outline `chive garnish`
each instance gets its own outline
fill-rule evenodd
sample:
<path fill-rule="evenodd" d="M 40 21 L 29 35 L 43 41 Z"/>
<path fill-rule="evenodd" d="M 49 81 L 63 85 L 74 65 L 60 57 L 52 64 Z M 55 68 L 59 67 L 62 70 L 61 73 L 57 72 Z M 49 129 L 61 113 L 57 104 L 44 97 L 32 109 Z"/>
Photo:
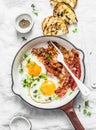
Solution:
<path fill-rule="evenodd" d="M 35 99 L 37 96 L 37 95 L 33 95 Z"/>
<path fill-rule="evenodd" d="M 89 111 L 87 113 L 88 116 L 91 116 L 92 113 Z"/>
<path fill-rule="evenodd" d="M 18 72 L 22 74 L 24 70 L 22 69 L 24 68 L 20 68 L 19 70 L 20 71 Z"/>
<path fill-rule="evenodd" d="M 34 12 L 34 15 L 38 16 L 38 12 Z"/>
<path fill-rule="evenodd" d="M 83 109 L 83 113 L 89 116 L 91 116 L 92 113 L 86 109 Z"/>
<path fill-rule="evenodd" d="M 33 86 L 36 86 L 38 84 L 33 84 Z"/>
<path fill-rule="evenodd" d="M 39 78 L 44 78 L 42 79 L 47 80 L 48 79 L 46 74 L 43 74 L 39 75 Z"/>
<path fill-rule="evenodd" d="M 48 54 L 45 55 L 48 60 L 52 59 L 52 56 Z"/>
<path fill-rule="evenodd" d="M 49 100 L 52 100 L 51 96 L 50 98 L 49 96 Z"/>
<path fill-rule="evenodd" d="M 33 93 L 37 93 L 38 91 L 39 90 L 34 90 Z"/>
<path fill-rule="evenodd" d="M 23 81 L 23 87 L 29 87 L 29 85 L 30 85 L 26 79 Z"/>
<path fill-rule="evenodd" d="M 38 16 L 38 12 L 36 11 L 35 6 L 33 3 L 31 6 L 33 10 L 33 14 L 37 16 Z"/>
<path fill-rule="evenodd" d="M 89 105 L 89 100 L 85 101 L 85 107 L 88 107 Z"/>
<path fill-rule="evenodd" d="M 34 10 L 35 6 L 33 3 L 31 6 Z"/>
<path fill-rule="evenodd" d="M 29 59 L 28 58 L 27 63 L 30 63 L 31 59 Z"/>
<path fill-rule="evenodd" d="M 73 33 L 77 33 L 78 31 L 78 29 L 76 28 L 72 30 Z"/>
<path fill-rule="evenodd" d="M 73 92 L 71 89 L 68 91 L 68 95 L 71 95 Z"/>
<path fill-rule="evenodd" d="M 41 98 L 39 94 L 38 99 L 40 99 Z"/>
<path fill-rule="evenodd" d="M 46 80 L 47 79 L 47 75 L 46 74 L 42 74 L 37 77 L 32 76 L 28 75 L 26 75 L 26 77 L 23 81 L 22 85 L 24 86 L 22 87 L 29 87 L 30 86 L 33 87 L 37 85 L 37 82 L 41 81 L 39 80 L 42 79 Z M 31 85 L 32 85 L 33 86 L 31 86 Z M 35 92 L 36 92 L 36 91 L 35 90 Z"/>
<path fill-rule="evenodd" d="M 26 58 L 28 57 L 28 54 L 25 53 L 23 57 Z"/>
<path fill-rule="evenodd" d="M 87 114 L 87 109 L 83 109 L 83 113 L 86 114 Z"/>
<path fill-rule="evenodd" d="M 39 54 L 43 51 L 41 49 L 38 49 L 38 54 Z"/>
<path fill-rule="evenodd" d="M 34 62 L 32 62 L 31 65 L 34 66 L 37 64 Z"/>
<path fill-rule="evenodd" d="M 27 38 L 23 36 L 24 37 L 21 37 L 23 41 L 27 41 Z"/>

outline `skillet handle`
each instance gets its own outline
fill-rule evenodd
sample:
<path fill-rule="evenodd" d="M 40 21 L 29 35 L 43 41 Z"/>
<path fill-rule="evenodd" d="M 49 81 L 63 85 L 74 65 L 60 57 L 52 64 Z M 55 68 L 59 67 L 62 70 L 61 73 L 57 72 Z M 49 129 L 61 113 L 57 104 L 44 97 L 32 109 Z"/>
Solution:
<path fill-rule="evenodd" d="M 85 130 L 78 118 L 75 112 L 73 107 L 73 103 L 74 101 L 69 102 L 71 103 L 67 103 L 69 104 L 62 107 L 61 106 L 61 110 L 62 110 L 66 113 L 73 125 L 75 129 L 76 130 Z"/>

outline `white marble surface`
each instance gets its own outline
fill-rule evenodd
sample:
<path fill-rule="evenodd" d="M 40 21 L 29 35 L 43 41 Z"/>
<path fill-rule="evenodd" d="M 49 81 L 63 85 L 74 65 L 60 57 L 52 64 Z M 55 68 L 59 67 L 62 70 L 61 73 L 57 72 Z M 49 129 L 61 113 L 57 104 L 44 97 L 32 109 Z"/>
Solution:
<path fill-rule="evenodd" d="M 69 120 L 67 116 L 60 110 L 52 110 L 48 111 L 42 110 L 37 109 L 28 105 L 19 98 L 12 93 L 11 88 L 11 78 L 10 73 L 12 61 L 15 55 L 18 50 L 24 43 L 21 38 L 23 36 L 27 36 L 25 37 L 29 40 L 37 36 L 38 36 L 42 35 L 41 24 L 41 22 L 44 17 L 52 14 L 52 8 L 50 5 L 49 0 L 0 0 L 0 62 L 0 115 L 0 130 L 7 130 L 9 129 L 8 125 L 11 118 L 15 115 L 23 115 L 27 117 L 31 120 L 33 126 L 33 130 L 74 130 L 74 129 Z M 73 43 L 79 48 L 80 48 L 85 52 L 86 74 L 86 79 L 85 84 L 90 88 L 91 92 L 90 96 L 88 98 L 90 101 L 90 105 L 89 110 L 93 113 L 90 117 L 83 114 L 81 109 L 81 113 L 77 108 L 79 104 L 81 104 L 83 110 L 84 104 L 84 98 L 83 100 L 80 94 L 74 105 L 76 113 L 86 130 L 96 130 L 96 90 L 91 88 L 96 82 L 96 49 L 96 1 L 94 0 L 78 0 L 78 4 L 76 9 L 75 10 L 77 14 L 78 18 L 78 22 L 79 21 L 77 25 L 70 26 L 70 33 L 64 37 Z M 35 23 L 32 31 L 29 33 L 25 35 L 21 35 L 16 32 L 15 27 L 14 25 L 16 16 L 23 12 L 27 12 L 31 14 Z M 33 2 L 35 4 L 39 14 L 39 16 L 35 16 L 33 15 L 31 7 L 30 7 Z M 73 30 L 76 26 L 78 28 L 78 32 L 75 34 L 72 33 L 72 28 Z"/>

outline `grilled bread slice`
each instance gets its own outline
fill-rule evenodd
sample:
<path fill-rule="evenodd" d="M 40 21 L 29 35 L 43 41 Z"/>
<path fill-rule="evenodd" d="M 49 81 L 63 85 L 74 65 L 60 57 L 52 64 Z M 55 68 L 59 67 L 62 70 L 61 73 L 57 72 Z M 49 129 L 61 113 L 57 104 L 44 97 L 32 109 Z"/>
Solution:
<path fill-rule="evenodd" d="M 43 33 L 45 35 L 62 35 L 68 33 L 68 26 L 61 18 L 53 16 L 48 16 L 46 19 L 45 17 L 42 23 L 42 27 Z"/>
<path fill-rule="evenodd" d="M 69 5 L 62 2 L 58 3 L 57 4 L 54 8 L 53 15 L 56 16 L 57 16 L 68 23 L 68 24 L 72 24 L 77 22 L 77 18 L 75 13 L 71 6 L 69 6 Z"/>
<path fill-rule="evenodd" d="M 50 0 L 50 2 L 53 6 L 57 6 L 55 5 L 59 2 L 64 2 L 68 4 L 73 8 L 75 8 L 76 4 L 77 4 L 77 0 Z"/>

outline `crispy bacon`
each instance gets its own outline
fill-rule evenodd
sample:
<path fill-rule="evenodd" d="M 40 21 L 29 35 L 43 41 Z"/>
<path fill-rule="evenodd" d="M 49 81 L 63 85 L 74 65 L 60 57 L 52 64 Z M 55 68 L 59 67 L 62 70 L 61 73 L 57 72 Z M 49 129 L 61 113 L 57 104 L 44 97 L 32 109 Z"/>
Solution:
<path fill-rule="evenodd" d="M 74 80 L 62 64 L 56 60 L 57 55 L 57 51 L 56 50 L 50 43 L 50 41 L 48 47 L 49 48 L 42 48 L 44 47 L 38 48 L 34 48 L 32 49 L 32 53 L 36 55 L 45 66 L 46 69 L 48 74 L 55 76 L 59 79 L 59 86 L 55 92 L 59 97 L 60 97 L 64 96 L 69 88 L 71 88 L 73 90 L 75 89 L 77 85 L 76 84 Z M 76 76 L 78 78 L 82 77 L 81 76 L 81 67 L 80 63 L 79 54 L 75 49 L 73 49 L 70 51 L 69 51 L 65 48 L 60 45 L 59 45 L 56 43 L 59 48 L 63 54 L 64 55 L 64 59 L 66 63 L 71 70 Z"/>

